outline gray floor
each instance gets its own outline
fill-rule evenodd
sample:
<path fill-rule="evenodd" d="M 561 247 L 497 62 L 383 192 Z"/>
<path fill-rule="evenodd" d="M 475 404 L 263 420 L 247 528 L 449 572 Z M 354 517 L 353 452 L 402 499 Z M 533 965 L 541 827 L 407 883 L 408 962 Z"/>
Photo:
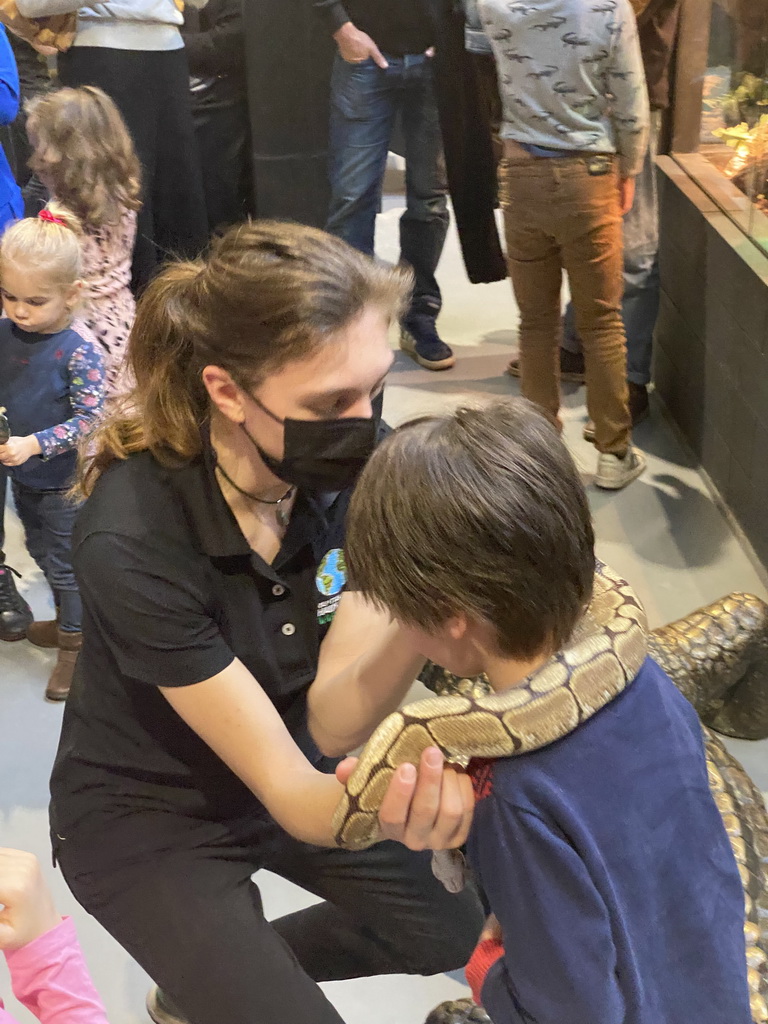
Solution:
<path fill-rule="evenodd" d="M 659 409 L 654 407 L 652 417 L 637 432 L 636 441 L 649 455 L 649 472 L 625 491 L 613 497 L 590 490 L 601 556 L 631 581 L 645 603 L 652 626 L 677 617 L 734 589 L 767 595 L 760 578 Z M 386 395 L 386 416 L 394 424 L 416 414 L 447 408 L 485 396 L 516 394 L 517 384 L 502 373 L 515 345 L 515 310 L 508 284 L 473 287 L 466 282 L 455 239 L 452 235 L 439 272 L 446 299 L 441 329 L 460 357 L 455 370 L 430 375 L 399 354 Z M 32 850 L 50 865 L 46 823 L 47 780 L 60 726 L 61 710 L 44 703 L 41 695 L 53 658 L 23 642 L 0 646 L 0 845 Z M 330 984 L 328 992 L 348 1024 L 419 1024 L 434 1003 L 466 991 L 457 980 L 445 977 L 419 979 L 399 977 Z M 91 968 L 113 1024 L 146 1023 L 142 1000 L 149 980 L 132 960 L 76 906 L 59 876 L 50 868 L 49 875 L 63 911 L 75 915 Z M 48 616 L 52 607 L 45 587 L 24 551 L 17 522 L 11 512 L 9 550 L 12 562 L 25 574 L 22 587 L 37 616 Z M 565 394 L 565 433 L 587 481 L 594 469 L 595 451 L 580 438 L 585 415 L 583 388 Z M 258 875 L 269 916 L 277 916 L 311 902 L 310 896 L 271 875 Z M 731 744 L 762 790 L 768 790 L 768 741 Z M 379 251 L 386 258 L 397 258 L 397 199 L 380 218 Z M 7 1005 L 22 1021 L 31 1020 L 11 999 Z M 0 993 L 9 993 L 4 966 L 0 966 Z"/>

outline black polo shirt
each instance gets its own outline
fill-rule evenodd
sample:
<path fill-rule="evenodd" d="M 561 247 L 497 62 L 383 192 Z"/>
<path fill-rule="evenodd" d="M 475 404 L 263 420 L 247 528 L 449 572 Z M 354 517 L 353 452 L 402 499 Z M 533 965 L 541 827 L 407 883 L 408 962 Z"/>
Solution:
<path fill-rule="evenodd" d="M 163 829 L 171 836 L 182 817 L 216 821 L 265 812 L 247 788 L 176 714 L 157 688 L 191 685 L 211 677 L 239 658 L 270 697 L 298 744 L 313 761 L 320 760 L 306 728 L 306 692 L 315 675 L 320 645 L 340 599 L 345 580 L 343 556 L 344 520 L 351 491 L 329 496 L 298 495 L 282 548 L 271 566 L 251 551 L 217 484 L 208 447 L 201 457 L 179 469 L 166 468 L 145 452 L 113 465 L 104 473 L 80 515 L 73 537 L 73 560 L 83 601 L 83 646 L 66 709 L 61 740 L 51 782 L 53 832 L 67 840 L 94 832 L 156 849 Z M 153 811 L 152 834 L 142 837 L 135 824 Z"/>

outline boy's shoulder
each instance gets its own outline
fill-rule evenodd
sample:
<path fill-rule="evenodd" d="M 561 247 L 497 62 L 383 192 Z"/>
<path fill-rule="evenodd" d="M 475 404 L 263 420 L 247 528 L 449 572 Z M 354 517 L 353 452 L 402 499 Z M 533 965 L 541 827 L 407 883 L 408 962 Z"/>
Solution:
<path fill-rule="evenodd" d="M 604 790 L 620 801 L 620 792 L 635 793 L 643 784 L 643 768 L 650 762 L 675 762 L 684 770 L 696 775 L 706 771 L 701 728 L 696 712 L 657 663 L 647 657 L 636 677 L 616 698 L 561 739 L 541 749 L 517 756 L 473 763 L 472 772 L 476 798 L 480 801 L 492 796 L 534 813 L 549 803 L 570 802 L 571 797 L 579 803 Z"/>

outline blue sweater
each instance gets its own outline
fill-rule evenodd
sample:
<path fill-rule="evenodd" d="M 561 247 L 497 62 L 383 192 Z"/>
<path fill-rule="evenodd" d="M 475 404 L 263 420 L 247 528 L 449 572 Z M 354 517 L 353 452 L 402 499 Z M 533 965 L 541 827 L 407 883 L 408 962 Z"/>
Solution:
<path fill-rule="evenodd" d="M 743 889 L 729 841 L 709 789 L 700 726 L 695 712 L 659 667 L 648 658 L 632 685 L 618 698 L 560 742 L 530 754 L 487 764 L 469 843 L 469 858 L 503 930 L 505 954 L 489 971 L 481 994 L 493 1024 L 751 1024 L 746 974 Z"/>
<path fill-rule="evenodd" d="M 11 124 L 18 114 L 20 93 L 18 73 L 15 58 L 4 28 L 0 25 L 0 126 Z M 23 203 L 21 193 L 16 183 L 4 152 L 0 147 L 0 235 L 8 223 L 23 216 Z"/>
<path fill-rule="evenodd" d="M 32 457 L 23 464 L 6 470 L 17 483 L 36 490 L 61 490 L 70 487 L 76 467 L 76 449 L 79 442 L 89 431 L 102 406 L 104 395 L 104 372 L 100 353 L 71 328 L 47 335 L 26 332 L 4 317 L 0 322 L 0 406 L 4 406 L 13 437 L 35 435 L 40 443 L 41 455 Z"/>

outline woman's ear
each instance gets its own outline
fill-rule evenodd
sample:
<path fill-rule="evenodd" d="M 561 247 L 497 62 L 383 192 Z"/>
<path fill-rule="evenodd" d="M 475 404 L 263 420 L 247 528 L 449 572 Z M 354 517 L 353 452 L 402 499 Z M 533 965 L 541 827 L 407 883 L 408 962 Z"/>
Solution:
<path fill-rule="evenodd" d="M 228 371 L 214 365 L 207 365 L 202 371 L 201 377 L 212 404 L 218 411 L 233 423 L 240 425 L 245 422 L 246 416 L 242 389 L 235 383 Z"/>

